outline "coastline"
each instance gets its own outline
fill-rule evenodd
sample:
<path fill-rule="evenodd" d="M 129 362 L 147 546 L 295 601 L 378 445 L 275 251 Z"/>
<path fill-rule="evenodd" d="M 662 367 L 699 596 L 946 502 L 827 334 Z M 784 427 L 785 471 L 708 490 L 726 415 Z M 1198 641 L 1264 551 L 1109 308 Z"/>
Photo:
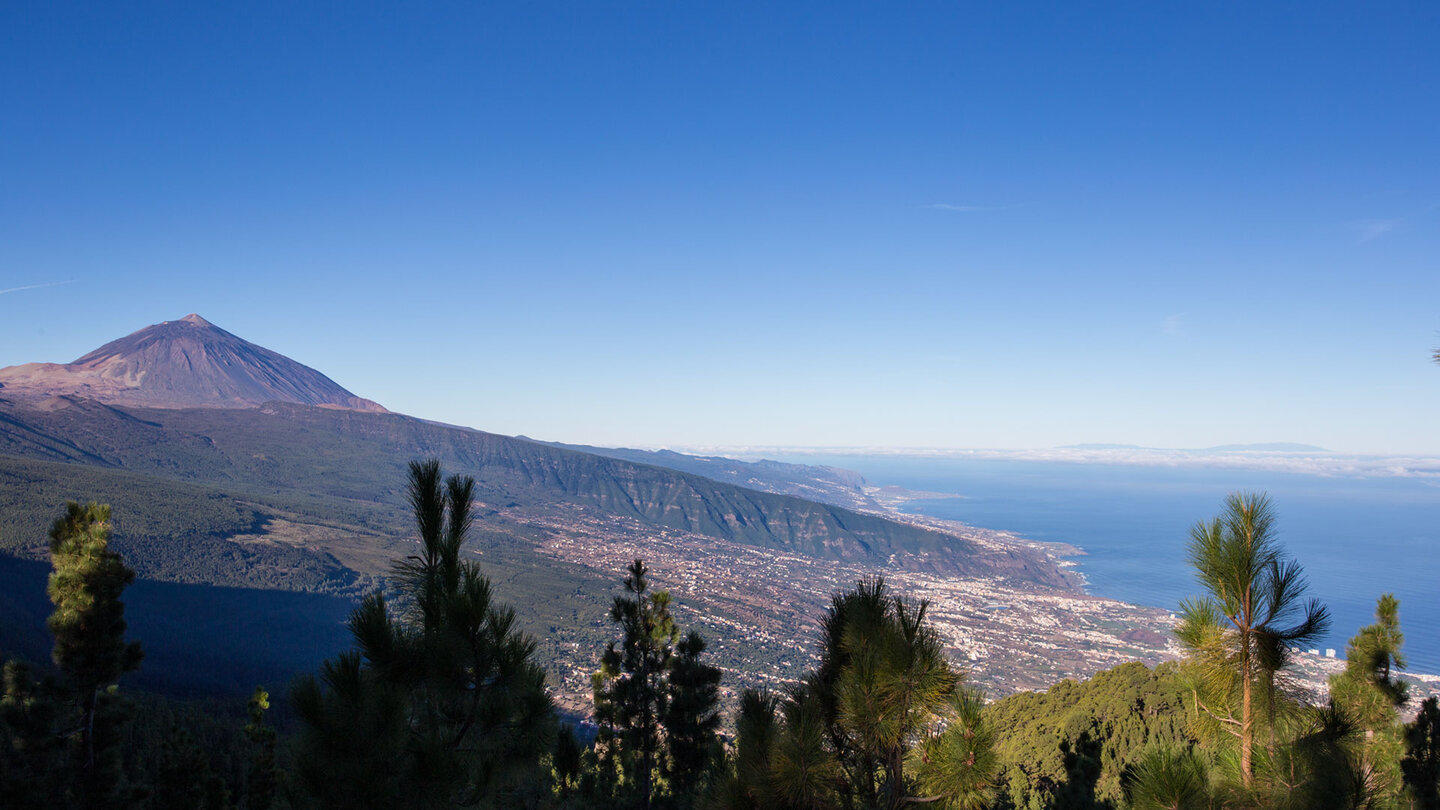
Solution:
<path fill-rule="evenodd" d="M 911 490 L 895 486 L 866 486 L 862 489 L 868 497 L 883 508 L 878 514 L 891 520 L 929 528 L 978 543 L 987 548 L 1020 548 L 1040 555 L 1059 570 L 1074 595 L 1093 596 L 1088 589 L 1088 581 L 1075 558 L 1088 556 L 1084 549 L 1071 543 L 1035 540 L 1010 531 L 985 528 L 959 521 L 908 511 L 903 507 L 913 502 L 966 498 L 961 494 Z"/>
<path fill-rule="evenodd" d="M 1079 559 L 1089 555 L 1083 548 L 1070 543 L 1037 540 L 1009 531 L 978 527 L 960 521 L 905 511 L 908 504 L 924 501 L 963 499 L 965 495 L 905 489 L 901 487 L 865 485 L 863 492 L 884 509 L 883 515 L 890 519 L 930 528 L 972 541 L 990 549 L 1019 548 L 1042 555 L 1062 573 L 1071 596 L 1099 603 L 1110 603 L 1133 611 L 1129 618 L 1136 625 L 1121 636 L 1138 643 L 1149 633 L 1151 644 L 1137 644 L 1139 661 L 1158 654 L 1161 660 L 1179 660 L 1184 655 L 1169 634 L 1178 618 L 1172 610 L 1145 606 L 1092 593 Z M 1299 650 L 1294 660 L 1293 684 L 1311 703 L 1320 704 L 1328 698 L 1328 677 L 1344 670 L 1346 660 L 1342 650 L 1334 657 Z M 1423 700 L 1433 697 L 1440 698 L 1440 674 L 1406 670 L 1396 675 L 1411 686 L 1411 698 L 1401 713 L 1412 720 Z M 1144 624 L 1158 619 L 1157 612 L 1166 616 L 1157 622 L 1163 626 L 1164 642 L 1155 644 L 1157 628 Z M 1101 656 L 1096 660 L 1105 660 L 1110 656 Z"/>

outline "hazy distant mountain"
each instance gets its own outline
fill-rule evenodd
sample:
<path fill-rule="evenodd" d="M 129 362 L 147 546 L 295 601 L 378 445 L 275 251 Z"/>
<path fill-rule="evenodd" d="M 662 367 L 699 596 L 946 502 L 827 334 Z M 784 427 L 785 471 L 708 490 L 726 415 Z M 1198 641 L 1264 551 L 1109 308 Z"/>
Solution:
<path fill-rule="evenodd" d="M 1270 443 L 1232 444 L 1204 448 L 1205 451 L 1226 452 L 1330 452 L 1324 448 L 1313 445 L 1299 443 L 1277 442 Z"/>
<path fill-rule="evenodd" d="M 273 401 L 371 411 L 384 411 L 377 403 L 358 397 L 315 370 L 218 328 L 195 313 L 178 320 L 152 325 L 104 345 L 69 364 L 33 363 L 0 369 L 0 397 L 42 398 L 56 396 L 79 396 L 114 405 L 165 408 L 245 408 Z"/>
<path fill-rule="evenodd" d="M 1230 444 L 1194 449 L 1187 449 L 1180 452 L 1330 452 L 1324 448 L 1308 444 L 1281 442 L 1266 443 Z M 1059 449 L 1072 450 L 1132 450 L 1165 451 L 1167 449 L 1128 444 L 1094 443 L 1061 446 Z"/>

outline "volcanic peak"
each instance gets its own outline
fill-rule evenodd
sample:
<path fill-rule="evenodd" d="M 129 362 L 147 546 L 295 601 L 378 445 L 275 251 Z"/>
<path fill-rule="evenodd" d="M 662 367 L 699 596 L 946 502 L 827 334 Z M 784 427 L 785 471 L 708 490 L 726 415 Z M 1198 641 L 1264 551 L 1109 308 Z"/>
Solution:
<path fill-rule="evenodd" d="M 116 405 L 169 408 L 203 407 L 246 408 L 273 401 L 370 411 L 386 410 L 374 402 L 357 397 L 316 370 L 231 334 L 193 313 L 181 319 L 154 324 L 98 348 L 68 364 L 34 363 L 0 369 L 0 384 L 8 395 L 43 397 L 77 395 Z"/>

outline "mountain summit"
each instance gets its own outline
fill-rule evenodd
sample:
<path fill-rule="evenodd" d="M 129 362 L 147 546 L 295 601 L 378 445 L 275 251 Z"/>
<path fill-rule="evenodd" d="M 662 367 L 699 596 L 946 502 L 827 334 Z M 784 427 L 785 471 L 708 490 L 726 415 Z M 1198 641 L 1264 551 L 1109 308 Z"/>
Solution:
<path fill-rule="evenodd" d="M 379 404 L 356 396 L 318 371 L 222 330 L 195 313 L 178 320 L 155 324 L 104 345 L 68 364 L 32 363 L 0 369 L 0 396 L 48 397 L 81 396 L 114 405 L 167 408 L 247 408 L 274 401 L 356 410 L 385 411 Z"/>

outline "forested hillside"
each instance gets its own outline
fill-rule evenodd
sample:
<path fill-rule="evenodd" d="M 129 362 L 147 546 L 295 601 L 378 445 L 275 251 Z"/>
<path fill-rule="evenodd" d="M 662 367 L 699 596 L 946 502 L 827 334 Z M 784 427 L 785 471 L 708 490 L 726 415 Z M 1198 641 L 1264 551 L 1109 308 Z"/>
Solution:
<path fill-rule="evenodd" d="M 885 810 L 917 804 L 962 808 L 1148 808 L 1431 807 L 1440 802 L 1440 715 L 1431 698 L 1409 724 L 1398 602 L 1388 594 L 1377 600 L 1376 623 L 1358 630 L 1323 705 L 1305 702 L 1288 690 L 1295 646 L 1326 627 L 1326 608 L 1306 596 L 1302 569 L 1275 540 L 1273 509 L 1264 494 L 1234 493 L 1216 518 L 1196 524 L 1188 547 L 1204 593 L 1182 605 L 1177 635 L 1186 657 L 1151 669 L 1137 662 L 986 705 L 975 675 L 950 657 L 925 600 L 912 599 L 874 575 L 835 593 L 815 626 L 819 653 L 805 672 L 780 688 L 723 688 L 748 674 L 710 656 L 735 639 L 711 622 L 692 623 L 670 592 L 652 587 L 642 559 L 585 599 L 548 569 L 517 596 L 530 621 L 520 623 L 504 589 L 525 555 L 474 554 L 474 517 L 485 509 L 475 478 L 442 474 L 435 460 L 410 463 L 403 495 L 418 542 L 390 558 L 386 586 L 360 601 L 283 591 L 137 581 L 112 539 L 112 507 L 71 501 L 46 532 L 49 565 L 12 559 L 0 564 L 0 607 L 19 624 L 47 621 L 51 665 L 37 636 L 0 627 L 6 666 L 0 705 L 0 782 L 15 807 L 369 807 L 469 805 L 594 810 L 607 808 Z M 198 536 L 256 527 L 277 505 L 241 508 L 200 485 L 183 485 L 155 500 Z M 562 724 L 548 666 L 561 646 L 590 663 L 592 698 L 583 727 Z M 236 711 L 248 682 L 265 682 L 308 657 L 308 672 L 285 691 L 284 735 L 270 725 L 268 689 L 253 689 L 243 727 Z M 25 460 L 21 469 L 49 495 L 67 493 L 69 464 Z M 110 477 L 80 480 L 120 497 L 161 479 L 109 470 Z M 130 522 L 137 557 L 159 549 L 152 516 Z M 229 705 L 176 702 L 179 695 L 217 693 L 230 693 Z M 120 691 L 119 681 L 171 697 Z"/>
<path fill-rule="evenodd" d="M 851 509 L 878 510 L 882 507 L 864 491 L 865 479 L 856 472 L 836 467 L 794 464 L 769 460 L 749 462 L 723 457 L 694 455 L 667 450 L 651 451 L 628 448 L 609 448 L 546 442 L 551 446 L 560 447 L 645 464 L 665 467 L 699 475 L 719 481 L 757 490 L 794 496 Z"/>
<path fill-rule="evenodd" d="M 361 413 L 277 403 L 250 410 L 187 410 L 123 409 L 75 398 L 55 398 L 35 407 L 0 403 L 0 454 L 144 473 L 230 489 L 327 497 L 356 502 L 362 525 L 371 504 L 400 505 L 393 483 L 404 470 L 394 459 L 435 457 L 452 468 L 476 476 L 479 496 L 490 509 L 477 518 L 483 523 L 524 522 L 526 515 L 553 511 L 558 503 L 570 503 L 647 525 L 834 559 L 888 561 L 895 557 L 915 569 L 960 574 L 995 573 L 1042 585 L 1060 586 L 1065 582 L 1053 565 L 1019 550 L 1000 554 L 984 551 L 959 538 L 815 502 L 728 485 L 698 476 L 390 414 Z"/>

